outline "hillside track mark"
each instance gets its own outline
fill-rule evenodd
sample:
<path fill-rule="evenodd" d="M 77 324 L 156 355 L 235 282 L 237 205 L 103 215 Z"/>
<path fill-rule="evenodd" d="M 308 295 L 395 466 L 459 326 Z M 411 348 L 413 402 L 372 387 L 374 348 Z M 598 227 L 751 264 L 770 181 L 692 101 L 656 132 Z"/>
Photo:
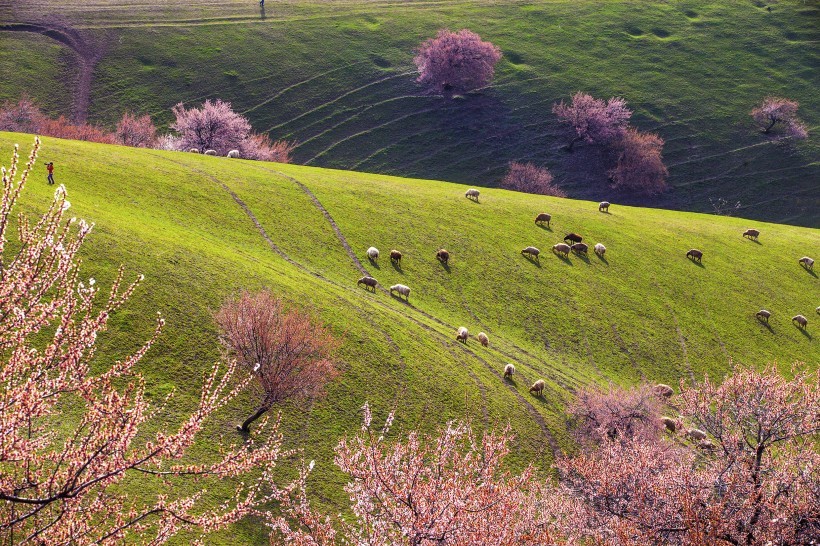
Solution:
<path fill-rule="evenodd" d="M 442 343 L 447 349 L 453 358 L 453 360 L 459 362 L 464 368 L 475 383 L 479 390 L 480 395 L 483 402 L 482 407 L 482 412 L 483 422 L 485 430 L 489 430 L 489 425 L 488 400 L 486 388 L 484 384 L 472 370 L 469 365 L 464 362 L 454 351 L 451 346 Z"/>
<path fill-rule="evenodd" d="M 639 375 L 642 381 L 646 381 L 647 378 L 630 351 L 618 332 L 617 328 L 615 324 L 611 324 L 611 328 L 620 349 L 628 358 L 632 366 Z"/>
<path fill-rule="evenodd" d="M 72 99 L 72 118 L 75 123 L 82 124 L 87 121 L 90 102 L 91 87 L 94 69 L 104 54 L 104 48 L 99 44 L 93 43 L 76 29 L 61 23 L 45 20 L 41 22 L 0 23 L 0 31 L 39 33 L 64 45 L 73 51 L 79 58 L 78 68 L 79 72 Z"/>

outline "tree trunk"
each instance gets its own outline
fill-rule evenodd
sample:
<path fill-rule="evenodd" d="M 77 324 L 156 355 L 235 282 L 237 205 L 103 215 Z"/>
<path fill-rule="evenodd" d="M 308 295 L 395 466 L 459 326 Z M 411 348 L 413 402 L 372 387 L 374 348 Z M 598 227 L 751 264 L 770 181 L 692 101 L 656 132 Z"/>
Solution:
<path fill-rule="evenodd" d="M 269 405 L 261 405 L 255 413 L 246 419 L 241 425 L 237 426 L 237 429 L 242 432 L 249 432 L 249 428 L 250 424 L 256 420 L 269 410 L 271 406 Z"/>
<path fill-rule="evenodd" d="M 578 142 L 584 138 L 580 136 L 576 136 L 578 137 L 573 138 L 570 142 L 566 149 L 568 151 L 567 152 L 571 153 L 573 151 L 573 147 L 576 142 Z"/>
<path fill-rule="evenodd" d="M 770 131 L 777 122 L 779 120 L 775 118 L 776 119 L 772 119 L 770 124 L 762 131 L 765 134 L 769 134 Z"/>

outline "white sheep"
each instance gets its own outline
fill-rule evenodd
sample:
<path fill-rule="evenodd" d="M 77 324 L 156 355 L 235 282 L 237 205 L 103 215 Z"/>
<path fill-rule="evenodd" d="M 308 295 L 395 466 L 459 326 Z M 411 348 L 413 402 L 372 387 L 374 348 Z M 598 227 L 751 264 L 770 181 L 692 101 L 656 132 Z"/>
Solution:
<path fill-rule="evenodd" d="M 369 247 L 366 252 L 368 258 L 373 261 L 377 260 L 379 257 L 379 251 L 377 248 L 373 247 Z"/>
<path fill-rule="evenodd" d="M 511 379 L 515 372 L 515 368 L 513 364 L 510 363 L 506 365 L 504 369 L 504 373 L 503 377 L 506 379 Z"/>
<path fill-rule="evenodd" d="M 814 260 L 810 257 L 804 256 L 798 262 L 808 269 L 813 269 Z"/>
<path fill-rule="evenodd" d="M 201 151 L 197 148 L 191 148 L 187 151 L 189 151 L 189 153 L 195 153 L 199 154 L 200 152 Z"/>
<path fill-rule="evenodd" d="M 489 343 L 488 335 L 483 332 L 480 332 L 477 336 L 477 338 L 481 344 L 482 346 L 487 347 Z"/>
<path fill-rule="evenodd" d="M 469 336 L 469 333 L 467 328 L 462 326 L 458 328 L 457 333 L 456 340 L 461 342 L 466 343 Z"/>
<path fill-rule="evenodd" d="M 533 257 L 537 260 L 539 260 L 539 257 L 540 251 L 537 247 L 529 246 L 525 248 L 521 251 L 522 256 L 523 255 L 527 255 Z"/>
<path fill-rule="evenodd" d="M 480 194 L 480 191 L 476 189 L 472 188 L 468 189 L 465 193 L 465 197 L 469 199 L 473 199 L 477 202 Z"/>
<path fill-rule="evenodd" d="M 542 395 L 545 387 L 545 380 L 539 379 L 530 387 L 529 392 L 533 393 L 537 396 Z"/>
<path fill-rule="evenodd" d="M 604 201 L 599 204 L 599 212 L 608 212 L 609 206 L 610 208 L 610 203 L 606 201 Z"/>
<path fill-rule="evenodd" d="M 598 243 L 594 245 L 594 252 L 599 256 L 603 257 L 606 251 L 606 247 L 602 244 Z"/>
<path fill-rule="evenodd" d="M 207 149 L 209 150 L 205 150 L 204 155 L 212 156 L 216 156 L 218 155 L 216 151 L 212 149 Z"/>
<path fill-rule="evenodd" d="M 401 284 L 397 284 L 390 287 L 390 292 L 391 296 L 394 291 L 398 293 L 400 296 L 404 296 L 406 301 L 409 301 L 410 288 Z"/>
<path fill-rule="evenodd" d="M 240 154 L 239 150 L 230 150 L 226 155 L 227 158 L 240 158 Z"/>

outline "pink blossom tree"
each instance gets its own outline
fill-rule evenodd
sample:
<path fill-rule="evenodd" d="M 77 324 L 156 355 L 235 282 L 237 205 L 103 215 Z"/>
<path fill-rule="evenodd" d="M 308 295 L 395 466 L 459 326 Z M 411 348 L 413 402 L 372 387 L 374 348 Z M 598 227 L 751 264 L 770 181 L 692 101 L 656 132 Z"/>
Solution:
<path fill-rule="evenodd" d="M 500 49 L 492 43 L 481 40 L 480 36 L 466 29 L 455 32 L 443 29 L 438 32 L 437 36 L 424 42 L 420 47 L 414 60 L 419 72 L 418 82 L 439 93 L 461 93 L 485 86 L 493 79 L 495 66 L 502 56 Z"/>
<path fill-rule="evenodd" d="M 613 97 L 607 100 L 597 99 L 585 93 L 579 91 L 572 98 L 571 103 L 567 104 L 562 101 L 554 105 L 552 110 L 561 122 L 569 126 L 573 136 L 566 150 L 571 152 L 575 144 L 581 141 L 606 144 L 618 139 L 625 133 L 632 111 L 626 107 L 626 101 L 618 97 Z"/>
<path fill-rule="evenodd" d="M 780 128 L 785 136 L 797 139 L 805 139 L 808 135 L 806 127 L 797 116 L 799 103 L 785 98 L 769 96 L 765 98 L 760 105 L 751 111 L 752 117 L 762 133 L 769 134 L 774 128 Z"/>
<path fill-rule="evenodd" d="M 129 112 L 125 112 L 118 123 L 115 131 L 115 135 L 117 143 L 134 147 L 150 147 L 155 143 L 157 130 L 149 115 L 137 117 Z"/>
<path fill-rule="evenodd" d="M 617 156 L 615 167 L 609 171 L 612 187 L 649 195 L 660 193 L 666 189 L 666 179 L 668 172 L 662 160 L 663 139 L 655 133 L 644 133 L 630 127 L 622 135 L 613 145 L 613 149 Z"/>
<path fill-rule="evenodd" d="M 282 163 L 291 163 L 291 154 L 295 148 L 295 144 L 282 140 L 273 141 L 266 135 L 254 134 L 252 133 L 244 140 L 240 144 L 239 150 L 241 158 L 260 161 L 268 161 Z"/>
<path fill-rule="evenodd" d="M 467 423 L 449 423 L 432 437 L 412 432 L 402 439 L 387 441 L 393 417 L 391 413 L 381 430 L 372 429 L 370 406 L 364 405 L 364 425 L 359 434 L 342 440 L 336 449 L 336 465 L 351 478 L 345 488 L 352 504 L 353 521 L 335 521 L 312 512 L 304 494 L 286 503 L 291 516 L 301 524 L 290 527 L 283 518 L 276 520 L 278 528 L 285 538 L 298 545 L 367 544 L 372 546 L 405 545 L 430 546 L 443 544 L 456 546 L 569 544 L 574 532 L 560 530 L 572 503 L 552 493 L 552 487 L 537 479 L 532 465 L 516 476 L 502 470 L 502 462 L 509 452 L 510 432 L 508 427 L 497 433 L 487 432 L 479 440 Z"/>
<path fill-rule="evenodd" d="M 643 434 L 626 438 L 597 435 L 603 443 L 594 442 L 577 456 L 560 459 L 557 465 L 565 492 L 582 502 L 575 525 L 594 544 L 638 545 L 723 545 L 809 544 L 820 535 L 820 455 L 816 436 L 820 430 L 820 384 L 817 373 L 792 371 L 793 378 L 784 378 L 773 365 L 761 371 L 737 368 L 720 386 L 707 379 L 695 388 L 681 382 L 681 394 L 672 401 L 688 431 L 676 437 L 645 429 Z"/>
<path fill-rule="evenodd" d="M 183 530 L 203 534 L 226 527 L 279 494 L 271 474 L 278 459 L 284 455 L 275 425 L 263 439 L 255 434 L 238 444 L 217 444 L 207 462 L 198 461 L 189 449 L 208 418 L 235 398 L 246 384 L 236 380 L 236 362 L 206 370 L 198 406 L 176 426 L 168 424 L 163 412 L 149 403 L 143 378 L 133 370 L 159 336 L 164 321 L 159 318 L 154 333 L 136 352 L 114 363 L 101 362 L 95 354 L 96 339 L 107 328 L 110 316 L 128 300 L 142 278 L 125 287 L 122 268 L 101 307 L 95 303 L 101 290 L 93 279 L 82 280 L 77 254 L 93 226 L 64 216 L 70 205 L 61 185 L 44 215 L 32 223 L 21 214 L 17 227 L 19 242 L 6 246 L 14 209 L 34 165 L 40 144 L 38 139 L 21 173 L 16 147 L 9 169 L 2 169 L 3 194 L 0 209 L 0 392 L 0 536 L 12 543 L 63 545 L 110 544 L 163 544 Z M 204 505 L 208 485 L 235 479 L 236 488 L 217 504 Z M 197 487 L 181 492 L 175 485 L 196 479 Z M 145 482 L 137 496 L 128 492 L 128 483 Z M 253 470 L 255 479 L 241 480 Z"/>
<path fill-rule="evenodd" d="M 181 102 L 173 107 L 172 111 L 176 119 L 171 128 L 178 132 L 182 139 L 182 149 L 196 148 L 201 151 L 212 149 L 221 155 L 225 155 L 228 151 L 239 148 L 251 132 L 251 126 L 247 119 L 232 110 L 231 104 L 219 100 L 213 101 L 208 100 L 199 108 L 186 109 Z"/>
<path fill-rule="evenodd" d="M 553 183 L 553 177 L 548 169 L 538 167 L 531 163 L 527 163 L 511 162 L 507 173 L 501 183 L 501 187 L 510 190 L 535 194 L 552 196 L 566 198 L 567 194 Z"/>
<path fill-rule="evenodd" d="M 23 96 L 19 101 L 15 103 L 10 101 L 5 102 L 0 109 L 0 131 L 4 131 L 30 133 L 38 133 L 40 127 L 45 118 L 41 111 L 27 96 Z"/>

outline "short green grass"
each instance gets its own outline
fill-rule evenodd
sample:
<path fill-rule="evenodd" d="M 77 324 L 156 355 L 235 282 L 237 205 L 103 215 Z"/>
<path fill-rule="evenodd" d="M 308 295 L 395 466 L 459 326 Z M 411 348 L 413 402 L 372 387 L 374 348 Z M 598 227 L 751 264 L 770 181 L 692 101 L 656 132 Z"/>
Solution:
<path fill-rule="evenodd" d="M 525 160 L 548 166 L 573 197 L 712 212 L 711 199 L 741 204 L 740 217 L 820 227 L 818 111 L 818 4 L 796 0 L 766 3 L 762 0 L 688 0 L 669 2 L 585 0 L 419 1 L 413 2 L 352 0 L 344 2 L 297 0 L 269 2 L 263 17 L 256 2 L 245 0 L 202 2 L 131 2 L 108 0 L 81 4 L 64 0 L 44 0 L 33 6 L 13 7 L 9 21 L 39 20 L 44 12 L 56 14 L 95 39 L 105 53 L 95 72 L 90 118 L 111 127 L 125 108 L 153 115 L 162 126 L 170 122 L 170 106 L 179 101 L 194 104 L 208 98 L 223 98 L 247 115 L 258 130 L 297 142 L 296 163 L 484 185 L 497 185 L 510 160 Z M 563 138 L 550 110 L 552 103 L 579 90 L 601 96 L 622 95 L 635 110 L 634 123 L 643 130 L 657 131 L 667 142 L 665 149 L 672 191 L 654 200 L 612 195 L 600 173 L 576 167 L 590 160 L 562 152 Z M 414 83 L 413 48 L 444 26 L 471 29 L 500 46 L 504 53 L 493 84 L 479 94 L 452 101 L 428 96 Z M 0 84 L 0 98 L 13 98 L 24 89 L 58 111 L 70 110 L 70 97 L 62 93 L 65 77 L 52 53 L 35 54 L 24 50 L 27 44 L 44 40 L 29 34 L 1 32 L 0 62 L 5 76 Z M 814 136 L 793 148 L 764 141 L 750 124 L 749 110 L 769 93 L 801 101 L 801 113 Z"/>
<path fill-rule="evenodd" d="M 318 461 L 310 485 L 315 501 L 334 510 L 344 509 L 343 477 L 334 470 L 331 451 L 340 437 L 358 430 L 361 405 L 369 401 L 380 420 L 393 408 L 399 413 L 397 431 L 419 426 L 429 430 L 451 418 L 470 416 L 477 428 L 510 423 L 517 437 L 510 463 L 515 469 L 531 460 L 546 473 L 554 455 L 535 415 L 541 416 L 558 448 L 571 449 L 564 410 L 575 389 L 590 383 L 691 380 L 707 373 L 720 377 L 735 362 L 756 366 L 775 361 L 786 371 L 795 360 L 819 365 L 820 279 L 796 263 L 803 254 L 818 256 L 819 230 L 715 216 L 613 205 L 610 214 L 599 213 L 595 202 L 540 197 L 485 188 L 478 204 L 463 198 L 466 185 L 84 143 L 44 138 L 42 155 L 22 201 L 25 211 L 41 210 L 55 189 L 45 183 L 44 161 L 54 161 L 56 182 L 67 185 L 72 214 L 97 224 L 83 251 L 83 276 L 93 276 L 105 287 L 124 263 L 130 279 L 142 272 L 147 278 L 101 340 L 100 365 L 134 350 L 150 333 L 157 310 L 168 320 L 163 336 L 140 365 L 151 395 L 158 398 L 177 388 L 169 419 L 179 419 L 195 402 L 202 374 L 220 355 L 212 314 L 225 299 L 241 290 L 267 287 L 300 306 L 314 309 L 344 341 L 339 357 L 343 375 L 328 388 L 328 396 L 307 406 L 289 403 L 281 407 L 288 446 L 303 449 L 305 458 Z M 413 288 L 409 306 L 379 291 L 372 295 L 355 285 L 360 273 L 324 215 L 290 177 L 305 185 L 325 208 L 358 258 L 384 287 L 401 282 Z M 233 426 L 253 410 L 254 399 L 248 393 L 220 414 L 194 449 L 207 458 L 215 437 L 234 438 Z M 602 242 L 609 248 L 605 256 L 558 258 L 548 250 L 569 231 L 580 232 L 589 243 Z M 218 544 L 259 543 L 264 532 L 256 521 L 246 521 L 211 541 Z M 299 266 L 292 265 L 272 250 L 245 212 L 219 184 L 224 184 L 247 205 L 273 242 Z M 465 348 L 454 340 L 456 326 L 489 333 L 491 345 L 485 350 L 472 338 Z M 6 155 L 17 141 L 24 151 L 32 136 L 1 133 L 0 148 Z M 529 383 L 543 377 L 549 385 L 543 400 L 527 394 Z M 530 244 L 542 249 L 540 264 L 526 260 L 519 251 Z M 693 246 L 705 251 L 702 267 L 689 261 L 683 254 Z M 774 312 L 769 329 L 755 320 L 753 314 L 762 307 Z M 551 229 L 537 227 L 532 221 L 539 211 L 553 214 Z M 372 244 L 383 251 L 378 264 L 368 264 L 363 252 Z M 439 246 L 453 253 L 448 270 L 433 258 Z M 789 320 L 799 312 L 810 318 L 807 332 L 800 332 Z M 509 385 L 499 377 L 508 361 L 520 372 Z M 401 268 L 392 266 L 386 254 L 394 247 L 405 253 Z M 762 230 L 759 244 L 740 237 L 747 226 Z M 130 483 L 137 492 L 153 490 L 154 482 Z"/>

